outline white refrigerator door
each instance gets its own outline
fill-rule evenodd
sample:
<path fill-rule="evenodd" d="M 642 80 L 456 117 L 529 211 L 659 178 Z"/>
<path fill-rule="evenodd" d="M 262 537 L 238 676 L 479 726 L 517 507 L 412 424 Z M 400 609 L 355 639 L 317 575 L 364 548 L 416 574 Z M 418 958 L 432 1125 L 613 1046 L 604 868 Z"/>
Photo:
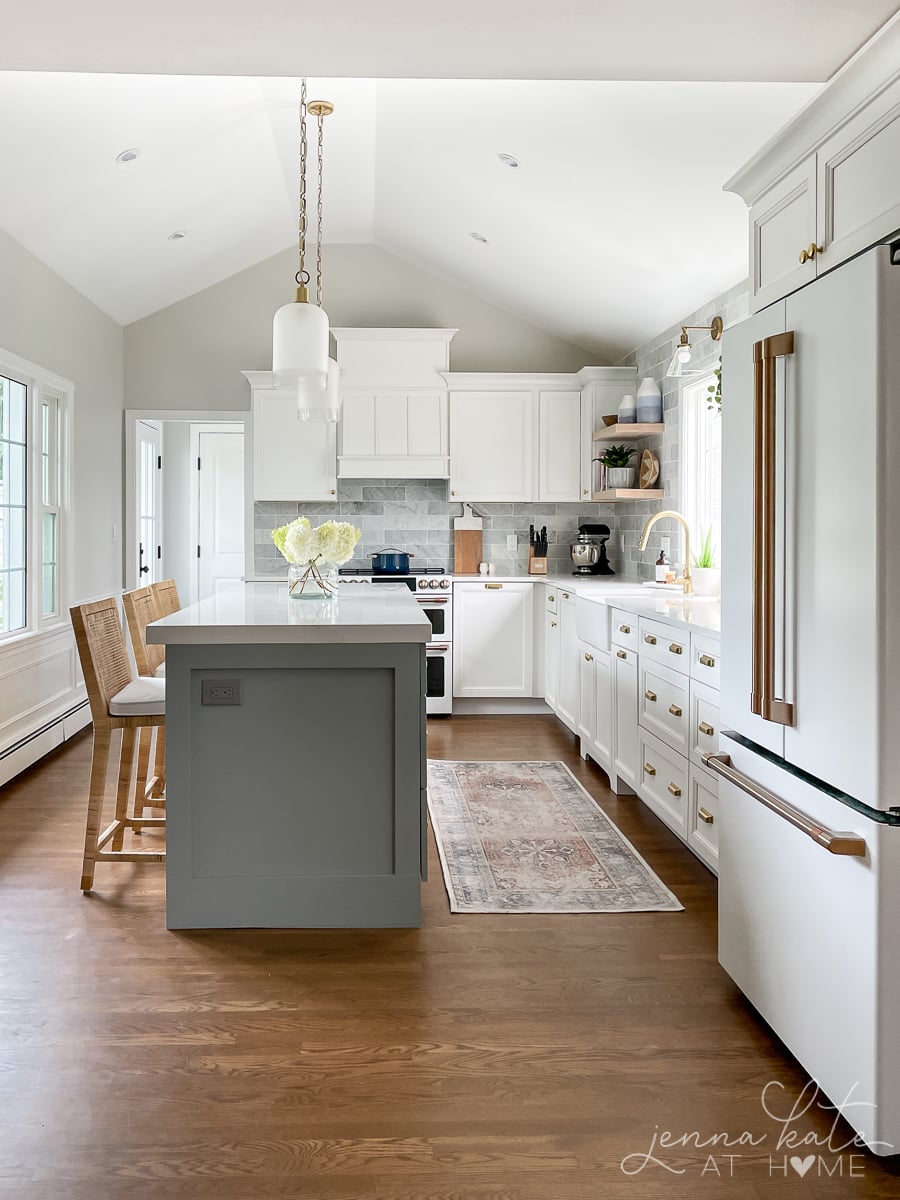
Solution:
<path fill-rule="evenodd" d="M 754 566 L 753 553 L 753 507 L 754 389 L 753 345 L 759 340 L 785 331 L 785 303 L 780 302 L 725 332 L 723 339 L 722 472 L 722 518 L 723 522 L 721 728 L 734 730 L 781 757 L 784 751 L 784 728 L 750 712 L 752 670 Z"/>
<path fill-rule="evenodd" d="M 723 738 L 722 750 L 743 775 L 769 789 L 824 827 L 863 836 L 867 846 L 866 858 L 835 856 L 734 784 L 720 780 L 719 956 L 722 966 L 835 1105 L 850 1098 L 857 1104 L 844 1114 L 876 1153 L 889 1154 L 900 1148 L 900 1042 L 892 1031 L 900 1005 L 900 941 L 895 914 L 900 883 L 900 829 L 876 823 L 735 742 Z"/>

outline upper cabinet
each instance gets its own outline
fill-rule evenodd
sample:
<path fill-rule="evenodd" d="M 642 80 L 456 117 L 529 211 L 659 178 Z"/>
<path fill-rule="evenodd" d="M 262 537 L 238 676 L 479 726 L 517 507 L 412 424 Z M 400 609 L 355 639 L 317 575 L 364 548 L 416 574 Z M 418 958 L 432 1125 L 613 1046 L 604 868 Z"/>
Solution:
<path fill-rule="evenodd" d="M 585 367 L 577 374 L 581 385 L 580 485 L 578 498 L 584 501 L 590 501 L 592 494 L 594 444 L 593 433 L 604 427 L 603 416 L 617 414 L 620 402 L 626 394 L 636 394 L 638 380 L 635 367 Z"/>
<path fill-rule="evenodd" d="M 273 373 L 268 371 L 244 371 L 251 387 L 252 499 L 262 501 L 329 501 L 335 499 L 337 490 L 336 425 L 332 423 L 298 420 L 296 391 L 275 388 Z"/>
<path fill-rule="evenodd" d="M 750 206 L 750 266 L 753 312 L 783 297 L 861 251 L 900 232 L 900 21 L 896 17 L 865 47 L 803 111 L 724 186 L 739 194 Z"/>
<path fill-rule="evenodd" d="M 337 346 L 337 358 L 341 372 L 342 413 L 340 422 L 339 475 L 343 478 L 447 478 L 449 473 L 449 435 L 448 390 L 443 374 L 449 366 L 449 347 L 456 329 L 385 329 L 337 328 L 332 330 Z"/>

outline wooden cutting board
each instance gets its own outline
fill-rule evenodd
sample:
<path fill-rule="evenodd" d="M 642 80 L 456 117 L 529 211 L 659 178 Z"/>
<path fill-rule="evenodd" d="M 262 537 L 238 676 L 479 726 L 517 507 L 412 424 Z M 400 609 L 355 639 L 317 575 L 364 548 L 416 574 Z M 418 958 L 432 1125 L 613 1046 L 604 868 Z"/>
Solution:
<path fill-rule="evenodd" d="M 483 553 L 483 534 L 481 529 L 475 530 L 454 530 L 454 557 L 453 574 L 477 574 Z"/>

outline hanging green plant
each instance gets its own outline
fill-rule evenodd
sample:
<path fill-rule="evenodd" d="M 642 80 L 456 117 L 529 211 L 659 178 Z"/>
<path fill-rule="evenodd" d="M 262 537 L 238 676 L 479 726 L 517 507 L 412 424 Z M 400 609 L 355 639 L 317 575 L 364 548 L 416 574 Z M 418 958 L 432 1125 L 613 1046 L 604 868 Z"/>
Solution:
<path fill-rule="evenodd" d="M 716 380 L 715 384 L 708 386 L 708 411 L 721 412 L 722 396 L 721 384 L 722 382 L 722 359 L 719 355 L 718 364 L 713 373 Z"/>

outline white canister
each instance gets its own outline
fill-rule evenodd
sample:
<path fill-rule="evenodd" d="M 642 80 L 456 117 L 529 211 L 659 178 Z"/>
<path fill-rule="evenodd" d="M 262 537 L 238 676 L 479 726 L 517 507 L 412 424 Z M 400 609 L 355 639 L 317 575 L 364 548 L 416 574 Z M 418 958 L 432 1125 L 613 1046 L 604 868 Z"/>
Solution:
<path fill-rule="evenodd" d="M 636 422 L 641 423 L 648 423 L 652 424 L 661 423 L 663 418 L 661 391 L 656 381 L 651 377 L 647 377 L 642 380 L 637 392 L 636 401 Z"/>
<path fill-rule="evenodd" d="M 636 400 L 634 395 L 626 395 L 622 399 L 619 405 L 617 415 L 618 423 L 635 423 L 636 419 Z"/>

